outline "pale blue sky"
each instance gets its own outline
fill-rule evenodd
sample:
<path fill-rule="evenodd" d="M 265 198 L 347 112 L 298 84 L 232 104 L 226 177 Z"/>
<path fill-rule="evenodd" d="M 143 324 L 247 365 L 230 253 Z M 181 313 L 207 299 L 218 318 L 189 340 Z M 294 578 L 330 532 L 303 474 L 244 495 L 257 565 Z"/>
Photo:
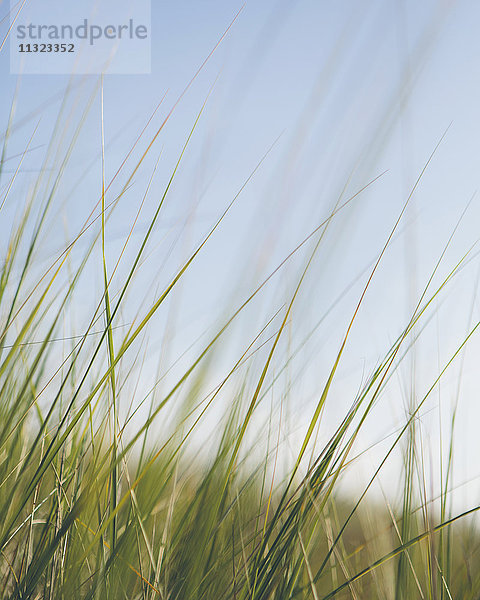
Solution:
<path fill-rule="evenodd" d="M 216 80 L 205 110 L 172 189 L 148 265 L 154 270 L 166 259 L 164 275 L 190 250 L 224 209 L 272 143 L 281 136 L 187 279 L 181 301 L 182 324 L 177 345 L 180 350 L 218 316 L 219 301 L 229 301 L 233 283 L 242 299 L 252 284 L 270 271 L 325 217 L 348 180 L 346 198 L 380 173 L 387 172 L 336 219 L 300 296 L 294 322 L 297 342 L 310 331 L 337 296 L 377 256 L 415 180 L 441 136 L 451 126 L 425 174 L 365 302 L 334 397 L 341 409 L 343 396 L 357 390 L 364 369 L 371 367 L 398 333 L 464 207 L 478 188 L 480 171 L 480 5 L 473 0 L 452 2 L 404 0 L 299 0 L 295 2 L 264 0 L 247 2 L 229 34 L 182 99 L 138 175 L 128 197 L 111 222 L 109 249 L 113 261 L 158 154 L 162 153 L 145 220 L 152 211 L 205 97 Z M 112 175 L 159 100 L 167 94 L 150 130 L 151 136 L 242 5 L 218 0 L 154 2 L 152 9 L 152 75 L 107 76 L 104 83 L 107 180 Z M 51 220 L 49 236 L 38 259 L 45 261 L 61 246 L 64 234 L 57 216 L 66 217 L 71 234 L 99 198 L 100 104 L 96 97 L 58 193 L 65 200 Z M 22 76 L 15 119 L 20 125 L 11 138 L 10 155 L 21 152 L 41 113 L 41 121 L 32 146 L 43 146 L 28 155 L 17 194 L 25 193 L 42 161 L 67 76 Z M 418 354 L 418 389 L 423 391 L 464 335 L 468 322 L 478 260 L 469 266 L 450 293 Z M 366 276 L 362 277 L 305 348 L 296 370 L 308 362 L 299 391 L 306 414 L 328 368 Z M 465 400 L 459 411 L 459 426 L 465 451 L 459 452 L 458 481 L 479 475 L 475 466 L 466 467 L 466 456 L 479 450 L 470 415 L 478 416 L 474 352 L 465 367 Z M 282 305 L 306 254 L 301 253 L 276 279 L 247 322 L 258 324 Z M 474 199 L 446 258 L 443 274 L 477 240 L 480 217 L 479 199 Z M 364 441 L 365 445 L 389 432 L 403 417 L 403 397 L 392 392 Z M 8 50 L 0 52 L 2 131 L 6 121 L 17 78 L 8 74 Z M 15 200 L 10 198 L 1 227 L 8 230 L 15 207 Z M 97 78 L 87 78 L 78 96 L 85 101 Z M 196 213 L 185 231 L 181 225 L 194 204 Z M 431 433 L 434 441 L 437 413 L 432 410 Z M 405 386 L 410 374 L 406 368 L 397 390 Z M 453 395 L 447 385 L 445 404 L 449 406 Z M 3 1 L 0 18 L 9 10 Z M 39 106 L 41 111 L 24 121 Z M 438 395 L 428 406 L 438 405 Z"/>

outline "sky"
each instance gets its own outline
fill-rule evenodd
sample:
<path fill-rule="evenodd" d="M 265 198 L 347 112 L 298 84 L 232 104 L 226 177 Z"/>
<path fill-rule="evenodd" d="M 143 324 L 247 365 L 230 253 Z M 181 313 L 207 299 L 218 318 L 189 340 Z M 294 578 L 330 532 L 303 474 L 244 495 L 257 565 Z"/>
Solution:
<path fill-rule="evenodd" d="M 206 103 L 174 181 L 138 286 L 153 298 L 157 289 L 153 283 L 169 277 L 242 188 L 240 196 L 202 253 L 174 301 L 179 323 L 173 351 L 180 353 L 221 318 L 218 308 L 237 304 L 328 216 L 335 204 L 356 196 L 334 219 L 308 273 L 292 317 L 293 345 L 311 334 L 293 364 L 295 429 L 303 429 L 369 274 L 409 196 L 414 191 L 361 307 L 325 418 L 325 437 L 361 383 L 405 325 L 440 255 L 465 210 L 437 274 L 437 283 L 477 241 L 480 208 L 478 196 L 480 153 L 480 38 L 478 34 L 480 6 L 476 1 L 388 0 L 260 0 L 243 3 L 222 0 L 154 1 L 151 8 L 151 73 L 104 76 L 103 85 L 106 178 L 108 182 L 159 103 L 148 130 L 150 138 L 174 109 L 109 224 L 108 257 L 114 261 L 156 163 L 155 175 L 138 236 L 151 215 L 198 115 Z M 0 53 L 0 129 L 4 132 L 15 93 L 15 127 L 9 142 L 9 155 L 15 157 L 36 131 L 0 224 L 1 251 L 20 205 L 38 176 L 66 86 L 71 84 L 62 143 L 65 148 L 90 98 L 92 102 L 71 158 L 58 186 L 59 199 L 36 260 L 41 271 L 88 215 L 101 194 L 101 107 L 98 75 L 10 75 L 8 43 Z M 409 393 L 421 398 L 479 316 L 475 295 L 478 263 L 473 246 L 472 258 L 441 298 L 415 351 L 415 370 L 408 361 L 396 375 L 358 445 L 360 450 L 378 442 L 405 421 Z M 455 484 L 471 481 L 458 492 L 459 503 L 468 504 L 478 487 L 479 470 L 467 457 L 478 454 L 478 341 L 473 336 L 467 355 L 455 363 L 427 404 L 421 420 L 433 455 L 451 418 L 460 372 L 462 391 L 457 420 L 458 446 Z M 285 266 L 235 331 L 233 353 L 290 297 L 312 245 L 310 240 Z M 78 306 L 79 320 L 93 305 L 92 292 L 102 279 L 94 267 L 88 274 L 94 283 Z M 358 470 L 359 481 L 383 453 L 384 442 L 377 444 Z M 152 376 L 162 343 L 153 336 L 147 373 Z M 3 194 L 19 159 L 11 158 L 3 174 L 0 189 Z M 8 29 L 9 3 L 0 2 L 1 37 Z M 59 169 L 54 161 L 44 169 L 45 187 Z M 196 77 L 195 75 L 229 27 L 227 33 Z M 134 307 L 144 303 L 144 296 L 131 299 Z M 111 198 L 121 187 L 114 182 Z"/>

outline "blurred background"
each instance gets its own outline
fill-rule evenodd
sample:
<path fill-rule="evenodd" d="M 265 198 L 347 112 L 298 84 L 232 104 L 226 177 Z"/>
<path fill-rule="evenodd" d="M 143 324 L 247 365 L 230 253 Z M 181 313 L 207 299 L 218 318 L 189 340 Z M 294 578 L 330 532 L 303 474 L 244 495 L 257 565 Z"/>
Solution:
<path fill-rule="evenodd" d="M 354 449 L 358 466 L 343 483 L 349 493 L 360 491 L 409 415 L 478 321 L 478 267 L 480 131 L 480 6 L 476 1 L 404 0 L 319 0 L 234 2 L 177 0 L 152 2 L 152 74 L 115 76 L 10 75 L 8 52 L 0 52 L 2 137 L 10 136 L 0 186 L 2 205 L 0 244 L 4 255 L 10 234 L 32 190 L 45 196 L 55 186 L 55 199 L 47 217 L 47 227 L 33 259 L 37 274 L 43 273 L 80 231 L 102 196 L 102 87 L 105 161 L 106 201 L 115 207 L 107 222 L 107 261 L 112 271 L 148 187 L 148 195 L 112 284 L 112 297 L 121 286 L 200 111 L 200 117 L 172 183 L 125 309 L 115 326 L 128 327 L 168 283 L 236 197 L 234 203 L 148 331 L 141 361 L 131 363 L 138 383 L 123 392 L 126 416 L 139 406 L 132 422 L 146 418 L 140 402 L 154 387 L 167 390 L 208 339 L 269 275 L 275 273 L 233 324 L 220 352 L 215 353 L 204 389 L 213 389 L 272 317 L 262 341 L 274 334 L 319 236 L 323 236 L 296 299 L 269 376 L 270 393 L 258 410 L 258 426 L 249 433 L 254 438 L 271 419 L 281 421 L 282 456 L 287 466 L 295 456 L 367 280 L 408 198 L 409 202 L 365 296 L 351 332 L 319 429 L 318 444 L 328 439 L 367 378 L 408 323 L 440 256 L 447 247 L 424 300 L 429 298 L 463 257 L 463 266 L 436 298 L 410 337 L 416 343 L 389 380 Z M 455 466 L 450 484 L 458 507 L 471 505 L 479 488 L 479 379 L 479 342 L 475 334 L 455 359 L 417 415 L 432 496 L 446 463 L 452 419 L 455 414 Z M 103 286 L 101 260 L 94 252 L 73 305 L 66 316 L 64 336 L 82 333 Z M 376 488 L 396 489 L 401 458 L 398 452 L 382 470 Z M 216 404 L 195 437 L 199 450 L 223 415 Z M 125 172 L 130 173 L 167 117 L 166 123 L 117 203 L 127 177 L 115 175 L 128 154 Z M 77 265 L 99 227 L 98 219 L 76 245 L 69 259 Z M 2 37 L 7 33 L 10 6 L 0 1 Z M 264 363 L 270 347 L 265 343 L 253 356 L 253 365 Z M 219 405 L 228 404 L 232 389 L 224 391 Z M 336 208 L 340 209 L 327 227 L 319 228 Z M 129 154 L 144 126 L 146 134 Z"/>

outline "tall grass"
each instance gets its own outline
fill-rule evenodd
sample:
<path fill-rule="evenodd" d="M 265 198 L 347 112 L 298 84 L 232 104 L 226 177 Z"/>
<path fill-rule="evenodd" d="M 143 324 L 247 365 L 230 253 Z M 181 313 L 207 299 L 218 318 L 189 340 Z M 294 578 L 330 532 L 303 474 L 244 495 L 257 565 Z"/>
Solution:
<path fill-rule="evenodd" d="M 331 401 L 331 392 L 364 301 L 434 153 L 428 158 L 376 258 L 362 278 L 363 286 L 337 348 L 332 348 L 327 373 L 309 417 L 292 460 L 285 465 L 282 442 L 288 414 L 296 405 L 289 391 L 289 365 L 304 347 L 286 344 L 297 299 L 330 227 L 377 180 L 367 181 L 353 194 L 342 193 L 322 219 L 268 276 L 253 285 L 246 296 L 218 308 L 218 326 L 179 362 L 184 372 L 169 378 L 162 360 L 155 377 L 142 370 L 150 330 L 157 327 L 162 314 L 167 326 L 176 327 L 169 300 L 214 237 L 245 187 L 252 185 L 269 152 L 260 160 L 239 191 L 169 279 L 155 277 L 156 293 L 137 303 L 145 281 L 155 276 L 145 258 L 205 107 L 200 108 L 146 227 L 139 227 L 160 156 L 135 200 L 137 209 L 113 261 L 106 249 L 109 222 L 143 165 L 173 111 L 152 134 L 151 116 L 110 181 L 106 178 L 103 85 L 102 79 L 84 104 L 83 114 L 73 126 L 68 113 L 71 89 L 65 95 L 45 153 L 44 168 L 55 160 L 56 171 L 42 170 L 26 194 L 21 194 L 22 162 L 35 138 L 36 126 L 11 177 L 4 171 L 11 138 L 16 133 L 14 109 L 8 120 L 2 148 L 2 209 L 14 200 L 21 209 L 13 219 L 2 262 L 0 282 L 0 557 L 1 598 L 255 599 L 290 598 L 478 598 L 480 592 L 479 541 L 471 519 L 478 506 L 452 514 L 450 492 L 453 440 L 448 447 L 448 463 L 442 475 L 439 512 L 426 487 L 426 459 L 417 419 L 449 367 L 459 359 L 479 325 L 475 322 L 424 393 L 411 395 L 406 421 L 395 431 L 359 497 L 350 497 L 340 485 L 359 464 L 356 444 L 388 384 L 413 349 L 446 290 L 471 256 L 466 252 L 446 275 L 438 275 L 451 239 L 424 285 L 402 330 L 366 376 L 333 430 L 322 418 Z M 60 186 L 88 113 L 97 105 L 100 96 L 101 182 L 94 209 L 85 219 L 47 265 L 36 259 L 49 236 L 48 224 L 58 208 Z M 235 341 L 235 322 L 268 288 L 270 281 L 304 250 L 308 251 L 286 303 L 273 307 L 259 329 L 252 323 L 248 340 L 219 377 L 229 340 Z M 400 448 L 405 456 L 401 498 L 368 498 L 384 466 Z M 215 417 L 217 425 L 207 438 L 204 424 Z M 101 285 L 90 284 L 94 272 L 100 272 Z"/>

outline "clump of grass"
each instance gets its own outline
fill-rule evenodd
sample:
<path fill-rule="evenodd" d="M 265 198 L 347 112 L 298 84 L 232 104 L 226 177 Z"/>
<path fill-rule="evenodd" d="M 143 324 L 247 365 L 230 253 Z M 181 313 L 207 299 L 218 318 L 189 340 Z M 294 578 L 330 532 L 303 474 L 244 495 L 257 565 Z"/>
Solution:
<path fill-rule="evenodd" d="M 356 442 L 389 381 L 409 353 L 447 285 L 463 267 L 467 254 L 436 284 L 442 254 L 402 331 L 370 372 L 333 430 L 323 431 L 322 416 L 331 399 L 331 390 L 361 307 L 422 175 L 423 170 L 368 275 L 336 351 L 291 465 L 286 469 L 281 465 L 283 412 L 289 401 L 288 387 L 279 390 L 280 377 L 301 345 L 276 362 L 303 284 L 331 224 L 372 182 L 348 198 L 343 196 L 277 269 L 232 308 L 179 375 L 160 386 L 165 367 L 141 387 L 152 390 L 134 405 L 149 331 L 169 309 L 169 300 L 218 229 L 237 197 L 227 204 L 223 213 L 168 280 L 160 279 L 155 296 L 138 305 L 131 298 L 146 266 L 143 261 L 204 108 L 200 110 L 139 242 L 132 242 L 157 168 L 157 161 L 137 203 L 138 209 L 113 263 L 107 251 L 108 224 L 172 113 L 152 135 L 149 125 L 138 136 L 111 182 L 106 179 L 103 125 L 103 82 L 99 82 L 62 154 L 58 152 L 66 134 L 67 93 L 44 158 L 61 157 L 55 176 L 41 170 L 12 228 L 2 261 L 0 284 L 0 585 L 2 598 L 254 599 L 289 598 L 477 598 L 480 588 L 478 537 L 469 519 L 478 506 L 459 514 L 450 513 L 449 482 L 452 462 L 443 475 L 440 513 L 435 512 L 425 489 L 415 481 L 425 469 L 417 418 L 443 375 L 460 354 L 479 325 L 474 325 L 422 397 L 412 399 L 409 416 L 394 436 L 359 498 L 346 497 L 339 485 L 357 465 Z M 35 261 L 58 198 L 58 191 L 84 121 L 97 93 L 101 98 L 101 187 L 94 210 L 45 268 Z M 260 296 L 284 263 L 307 247 L 310 253 L 284 306 L 273 308 L 260 329 L 254 329 L 220 380 L 215 365 L 240 315 Z M 405 440 L 403 495 L 396 504 L 365 499 L 385 464 Z M 85 283 L 96 265 L 101 269 L 101 287 L 93 287 L 94 307 L 77 322 L 72 315 L 85 296 Z M 223 412 L 214 435 L 204 440 L 203 424 L 218 406 Z M 12 115 L 3 138 L 2 166 L 16 125 Z M 2 206 L 14 195 L 20 174 L 17 170 L 4 191 Z M 261 412 L 272 401 L 266 424 Z M 199 453 L 197 434 L 208 451 Z M 250 185 L 261 161 L 244 185 Z"/>

